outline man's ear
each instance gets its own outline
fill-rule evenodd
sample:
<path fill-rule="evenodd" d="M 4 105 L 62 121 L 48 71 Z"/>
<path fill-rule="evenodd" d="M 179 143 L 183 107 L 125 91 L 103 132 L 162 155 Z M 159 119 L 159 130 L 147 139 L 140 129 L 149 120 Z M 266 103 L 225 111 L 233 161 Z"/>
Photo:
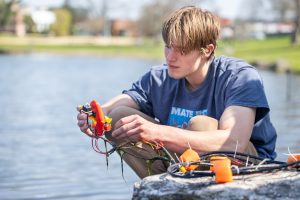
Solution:
<path fill-rule="evenodd" d="M 207 58 L 209 58 L 214 51 L 215 50 L 215 46 L 212 44 L 210 44 L 205 47 L 207 48 L 201 48 L 203 55 L 204 56 Z"/>

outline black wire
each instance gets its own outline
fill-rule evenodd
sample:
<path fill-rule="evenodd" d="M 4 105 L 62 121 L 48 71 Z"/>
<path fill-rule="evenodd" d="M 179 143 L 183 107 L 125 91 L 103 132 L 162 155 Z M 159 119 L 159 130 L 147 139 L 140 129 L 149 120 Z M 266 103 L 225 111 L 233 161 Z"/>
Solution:
<path fill-rule="evenodd" d="M 92 146 L 94 150 L 98 153 L 106 155 L 107 157 L 113 153 L 117 148 L 116 144 L 103 137 L 98 137 L 100 138 L 92 138 Z M 98 139 L 102 139 L 104 141 L 105 147 L 105 151 L 101 151 L 101 150 L 98 145 Z M 107 150 L 107 146 L 106 143 L 108 143 L 113 147 L 109 150 Z"/>
<path fill-rule="evenodd" d="M 252 155 L 244 153 L 231 151 L 211 151 L 213 152 L 203 153 L 205 154 L 200 154 L 201 159 L 206 160 L 207 160 L 208 157 L 216 156 L 220 156 L 224 155 L 231 158 L 235 158 L 241 161 L 245 162 L 247 158 L 247 157 L 253 159 L 260 161 L 267 159 L 257 156 Z M 285 162 L 268 159 L 268 160 L 264 161 L 267 163 L 274 164 L 274 163 L 279 164 L 284 164 Z M 240 158 L 243 157 L 245 158 Z"/>
<path fill-rule="evenodd" d="M 243 153 L 219 151 L 214 151 L 216 152 L 212 152 L 206 153 L 201 155 L 201 161 L 195 162 L 186 162 L 173 164 L 169 166 L 167 170 L 168 174 L 169 174 L 175 177 L 188 178 L 195 178 L 208 176 L 212 176 L 216 175 L 213 172 L 209 171 L 203 171 L 199 170 L 189 171 L 185 173 L 181 172 L 180 172 L 179 168 L 182 167 L 189 165 L 195 164 L 200 166 L 201 167 L 205 167 L 209 166 L 208 162 L 210 161 L 208 160 L 204 160 L 203 157 L 208 158 L 212 156 L 220 156 L 225 155 L 231 158 L 233 154 L 236 155 L 244 157 L 248 156 L 254 159 L 262 161 L 265 159 L 255 156 L 248 155 Z M 258 173 L 267 172 L 271 172 L 277 170 L 296 170 L 300 171 L 300 160 L 293 162 L 289 163 L 278 161 L 270 160 L 266 160 L 264 164 L 253 165 L 249 166 L 245 166 L 234 168 L 232 168 L 232 171 L 233 175 L 242 175 Z M 241 158 L 235 156 L 235 159 L 239 159 Z"/>
<path fill-rule="evenodd" d="M 188 178 L 193 178 L 202 177 L 211 176 L 209 177 L 216 175 L 213 172 L 209 171 L 199 171 L 197 170 L 193 171 L 189 171 L 185 173 L 181 172 L 179 172 L 179 168 L 186 165 L 189 163 L 177 163 L 169 166 L 167 170 L 167 173 L 175 177 Z M 196 164 L 198 162 L 192 162 L 188 164 L 192 164 Z"/>

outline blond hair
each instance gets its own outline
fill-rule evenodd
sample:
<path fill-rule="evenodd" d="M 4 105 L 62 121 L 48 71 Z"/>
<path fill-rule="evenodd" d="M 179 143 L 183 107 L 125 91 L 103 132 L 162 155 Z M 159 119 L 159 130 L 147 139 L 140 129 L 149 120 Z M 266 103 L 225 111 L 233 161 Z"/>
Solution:
<path fill-rule="evenodd" d="M 220 32 L 220 25 L 218 20 L 212 13 L 193 6 L 188 6 L 180 9 L 174 12 L 167 18 L 163 24 L 162 31 L 162 36 L 166 46 L 172 47 L 178 50 L 183 53 L 188 53 L 193 50 L 198 50 L 202 52 L 207 46 L 207 45 L 212 44 L 216 47 Z"/>

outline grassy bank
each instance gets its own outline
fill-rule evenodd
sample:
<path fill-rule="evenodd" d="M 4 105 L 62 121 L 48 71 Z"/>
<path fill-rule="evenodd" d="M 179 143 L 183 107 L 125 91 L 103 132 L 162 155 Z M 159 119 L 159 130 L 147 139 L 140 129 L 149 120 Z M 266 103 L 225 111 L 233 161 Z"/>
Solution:
<path fill-rule="evenodd" d="M 87 54 L 102 55 L 127 56 L 157 59 L 163 59 L 163 44 L 155 44 L 149 40 L 141 41 L 121 39 L 111 39 L 87 38 L 77 38 L 73 37 L 65 38 L 29 37 L 23 38 L 18 38 L 11 36 L 0 36 L 0 52 L 6 53 L 43 52 L 70 54 Z M 220 40 L 216 55 L 227 55 L 241 58 L 251 62 L 255 61 L 274 62 L 281 60 L 288 62 L 294 72 L 300 73 L 300 46 L 291 46 L 288 37 L 282 37 L 280 38 L 269 38 L 265 40 L 225 41 L 221 41 Z"/>
<path fill-rule="evenodd" d="M 219 45 L 219 49 L 218 53 L 229 55 L 247 60 L 249 62 L 260 61 L 273 63 L 281 60 L 287 62 L 291 67 L 294 72 L 300 73 L 300 45 L 296 46 L 292 46 L 290 43 L 289 37 L 281 37 L 277 38 L 269 38 L 265 40 L 257 40 L 235 41 L 222 41 Z"/>
<path fill-rule="evenodd" d="M 132 38 L 111 38 L 89 37 L 61 37 L 57 38 L 53 37 L 33 37 L 35 36 L 21 38 L 10 36 L 0 36 L 0 52 L 5 53 L 27 53 L 34 52 L 47 53 L 70 54 L 82 54 L 86 55 L 90 54 L 95 55 L 102 55 L 125 56 L 129 56 L 147 58 L 162 58 L 163 50 L 161 44 L 155 45 L 151 42 L 146 40 L 144 41 L 138 41 Z"/>
<path fill-rule="evenodd" d="M 161 46 L 147 45 L 134 45 L 122 46 L 112 45 L 106 46 L 90 45 L 85 45 L 29 45 L 1 45 L 0 52 L 7 53 L 30 53 L 34 52 L 45 53 L 71 54 L 94 55 L 103 55 L 124 56 L 157 59 L 162 57 L 163 50 Z"/>

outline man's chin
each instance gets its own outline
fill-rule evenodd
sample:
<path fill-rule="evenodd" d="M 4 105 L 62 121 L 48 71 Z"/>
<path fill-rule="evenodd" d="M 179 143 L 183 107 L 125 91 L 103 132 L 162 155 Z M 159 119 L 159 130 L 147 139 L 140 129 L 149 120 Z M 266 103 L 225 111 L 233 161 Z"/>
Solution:
<path fill-rule="evenodd" d="M 181 74 L 175 73 L 169 70 L 168 69 L 168 74 L 171 78 L 176 79 L 182 79 L 184 76 Z"/>
<path fill-rule="evenodd" d="M 171 72 L 169 70 L 168 73 L 169 77 L 170 77 L 174 79 L 180 79 L 183 77 L 179 75 Z"/>

